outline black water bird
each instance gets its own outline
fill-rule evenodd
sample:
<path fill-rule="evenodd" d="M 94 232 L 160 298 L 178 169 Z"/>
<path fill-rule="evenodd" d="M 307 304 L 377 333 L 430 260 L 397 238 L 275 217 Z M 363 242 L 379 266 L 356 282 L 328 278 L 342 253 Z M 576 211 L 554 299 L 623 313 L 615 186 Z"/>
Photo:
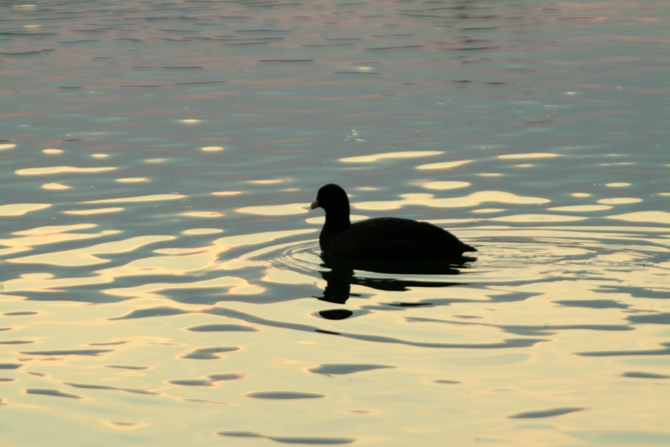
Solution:
<path fill-rule="evenodd" d="M 464 243 L 447 231 L 429 223 L 400 218 L 387 217 L 370 219 L 352 224 L 350 220 L 350 209 L 347 194 L 339 185 L 329 184 L 319 188 L 316 200 L 310 205 L 311 210 L 320 207 L 325 210 L 326 218 L 319 238 L 320 246 L 325 255 L 330 257 L 360 261 L 404 262 L 423 261 L 430 262 L 459 257 L 465 252 L 478 251 L 473 247 Z"/>

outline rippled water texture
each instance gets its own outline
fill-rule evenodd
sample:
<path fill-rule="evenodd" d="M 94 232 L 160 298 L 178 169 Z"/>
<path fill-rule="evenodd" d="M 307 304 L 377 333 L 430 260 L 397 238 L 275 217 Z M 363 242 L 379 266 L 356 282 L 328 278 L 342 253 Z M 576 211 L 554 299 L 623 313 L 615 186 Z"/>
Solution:
<path fill-rule="evenodd" d="M 670 187 L 667 2 L 435 1 L 122 1 L 46 1 L 0 1 L 0 445 L 5 446 L 114 446 L 240 446 L 345 444 L 387 446 L 531 446 L 670 445 Z M 477 257 L 437 274 L 383 274 L 323 263 L 317 242 L 324 212 L 307 208 L 321 184 L 339 182 L 350 193 L 354 220 L 388 215 L 431 221 L 478 248 Z"/>

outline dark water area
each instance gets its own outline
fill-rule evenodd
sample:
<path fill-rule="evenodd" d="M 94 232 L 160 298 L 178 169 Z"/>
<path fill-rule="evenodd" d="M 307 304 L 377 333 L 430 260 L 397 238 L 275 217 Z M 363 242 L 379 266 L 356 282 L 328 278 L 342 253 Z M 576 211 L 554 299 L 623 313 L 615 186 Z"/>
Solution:
<path fill-rule="evenodd" d="M 98 2 L 96 1 L 0 2 L 0 439 L 3 446 L 44 446 L 53 438 L 73 446 L 340 444 L 393 446 L 494 445 L 527 446 L 670 445 L 670 196 L 668 4 L 664 2 L 399 1 L 321 2 L 263 1 Z M 429 273 L 324 262 L 317 242 L 324 211 L 308 209 L 320 185 L 340 183 L 350 195 L 352 220 L 388 216 L 424 220 L 447 229 L 478 250 L 469 258 Z"/>

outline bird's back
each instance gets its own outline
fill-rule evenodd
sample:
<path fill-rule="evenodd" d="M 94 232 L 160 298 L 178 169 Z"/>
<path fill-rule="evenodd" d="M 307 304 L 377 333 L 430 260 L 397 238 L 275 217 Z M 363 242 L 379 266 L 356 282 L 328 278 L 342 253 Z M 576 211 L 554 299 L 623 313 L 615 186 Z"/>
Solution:
<path fill-rule="evenodd" d="M 465 251 L 477 251 L 472 247 L 463 243 L 450 233 L 432 224 L 399 218 L 375 218 L 353 224 L 344 230 L 330 237 L 328 252 L 333 256 L 356 259 L 393 260 L 403 261 L 425 259 L 440 259 L 462 255 Z"/>

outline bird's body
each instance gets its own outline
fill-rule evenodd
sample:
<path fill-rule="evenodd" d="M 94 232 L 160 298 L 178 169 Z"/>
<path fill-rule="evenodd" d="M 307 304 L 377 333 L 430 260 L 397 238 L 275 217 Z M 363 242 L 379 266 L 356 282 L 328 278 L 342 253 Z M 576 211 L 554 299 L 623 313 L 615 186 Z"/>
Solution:
<path fill-rule="evenodd" d="M 400 261 L 437 260 L 462 256 L 463 252 L 476 251 L 474 247 L 463 243 L 453 235 L 445 230 L 429 223 L 399 218 L 387 217 L 370 219 L 352 224 L 349 218 L 349 204 L 347 195 L 339 185 L 330 184 L 320 188 L 316 200 L 312 203 L 311 208 L 322 207 L 326 212 L 326 220 L 319 238 L 320 247 L 327 256 L 356 260 Z"/>

